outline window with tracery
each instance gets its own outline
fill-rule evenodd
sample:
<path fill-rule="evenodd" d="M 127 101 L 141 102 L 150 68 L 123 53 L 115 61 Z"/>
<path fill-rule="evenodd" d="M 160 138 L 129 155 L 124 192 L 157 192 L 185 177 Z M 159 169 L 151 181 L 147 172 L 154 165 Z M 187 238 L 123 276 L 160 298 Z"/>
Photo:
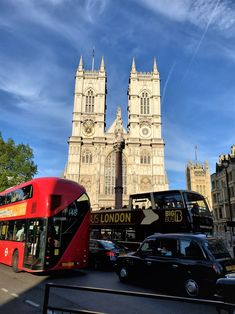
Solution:
<path fill-rule="evenodd" d="M 143 151 L 140 156 L 140 163 L 143 164 L 150 164 L 151 158 L 150 160 L 150 155 L 147 151 Z"/>
<path fill-rule="evenodd" d="M 86 97 L 85 112 L 88 113 L 93 113 L 94 111 L 94 103 L 95 99 L 94 94 L 92 90 L 88 90 Z"/>
<path fill-rule="evenodd" d="M 85 150 L 82 155 L 82 163 L 89 164 L 93 163 L 92 162 L 92 154 L 90 150 Z"/>
<path fill-rule="evenodd" d="M 145 91 L 146 92 L 142 92 L 140 100 L 140 113 L 143 114 L 149 114 L 150 112 L 149 96 L 147 92 Z"/>
<path fill-rule="evenodd" d="M 115 193 L 115 166 L 116 158 L 116 154 L 113 150 L 113 152 L 109 154 L 105 161 L 105 187 L 104 187 L 106 196 L 107 195 L 114 195 Z M 123 194 L 126 194 L 126 160 L 124 154 L 122 157 L 122 171 L 123 177 L 122 175 Z"/>

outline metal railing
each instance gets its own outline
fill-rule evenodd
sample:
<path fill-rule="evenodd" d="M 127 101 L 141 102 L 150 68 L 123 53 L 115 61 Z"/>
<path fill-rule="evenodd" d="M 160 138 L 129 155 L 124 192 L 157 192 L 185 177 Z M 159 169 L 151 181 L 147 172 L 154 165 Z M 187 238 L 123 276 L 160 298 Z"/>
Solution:
<path fill-rule="evenodd" d="M 75 313 L 98 314 L 104 314 L 104 313 L 82 309 L 77 308 L 61 307 L 57 306 L 49 305 L 49 301 L 50 291 L 52 288 L 61 289 L 76 290 L 99 293 L 103 293 L 110 294 L 136 297 L 145 298 L 164 300 L 171 301 L 178 301 L 192 303 L 202 304 L 215 306 L 218 312 L 222 311 L 224 313 L 234 314 L 235 305 L 234 303 L 226 302 L 222 300 L 199 299 L 193 298 L 189 298 L 177 296 L 158 294 L 128 291 L 108 289 L 99 288 L 82 286 L 47 283 L 45 287 L 44 301 L 43 308 L 43 314 L 54 313 Z"/>

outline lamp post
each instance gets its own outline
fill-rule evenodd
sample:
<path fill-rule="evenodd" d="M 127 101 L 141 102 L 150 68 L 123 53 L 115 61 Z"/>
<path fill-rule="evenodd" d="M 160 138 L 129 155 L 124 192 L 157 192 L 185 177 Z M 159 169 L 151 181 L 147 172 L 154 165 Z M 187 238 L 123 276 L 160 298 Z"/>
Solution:
<path fill-rule="evenodd" d="M 226 183 L 227 194 L 228 202 L 229 215 L 230 215 L 229 219 L 230 227 L 230 235 L 231 247 L 233 251 L 233 220 L 232 209 L 231 205 L 230 192 L 228 178 L 228 172 L 227 170 L 229 166 L 230 162 L 230 156 L 229 154 L 227 155 L 222 155 L 221 158 L 221 163 L 222 169 L 223 167 L 225 171 Z M 233 253 L 234 255 L 234 252 Z"/>

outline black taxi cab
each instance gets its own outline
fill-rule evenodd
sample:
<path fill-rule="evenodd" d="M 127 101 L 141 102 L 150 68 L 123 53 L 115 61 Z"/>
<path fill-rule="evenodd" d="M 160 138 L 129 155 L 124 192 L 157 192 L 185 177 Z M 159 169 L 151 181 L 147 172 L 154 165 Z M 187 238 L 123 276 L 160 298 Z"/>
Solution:
<path fill-rule="evenodd" d="M 115 271 L 119 277 L 120 281 L 124 282 L 130 279 L 143 279 L 152 281 L 156 287 L 160 287 L 163 283 L 168 287 L 174 287 L 178 291 L 184 291 L 185 294 L 191 297 L 195 297 L 206 292 L 213 295 L 215 291 L 217 279 L 224 277 L 231 277 L 235 278 L 235 261 L 229 253 L 222 240 L 215 237 L 198 234 L 193 234 L 155 234 L 145 239 L 136 252 L 123 256 L 118 257 L 115 266 Z"/>

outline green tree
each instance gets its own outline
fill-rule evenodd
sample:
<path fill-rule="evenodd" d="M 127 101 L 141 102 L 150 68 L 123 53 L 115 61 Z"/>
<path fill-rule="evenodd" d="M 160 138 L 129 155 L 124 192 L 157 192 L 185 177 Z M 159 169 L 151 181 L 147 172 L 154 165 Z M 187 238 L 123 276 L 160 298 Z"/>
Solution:
<path fill-rule="evenodd" d="M 27 145 L 22 144 L 16 145 L 13 139 L 9 139 L 5 143 L 2 136 L 0 132 L 0 192 L 8 188 L 27 181 L 32 179 L 37 172 L 37 165 L 34 164 L 33 160 L 34 156 L 32 150 L 27 143 Z"/>

